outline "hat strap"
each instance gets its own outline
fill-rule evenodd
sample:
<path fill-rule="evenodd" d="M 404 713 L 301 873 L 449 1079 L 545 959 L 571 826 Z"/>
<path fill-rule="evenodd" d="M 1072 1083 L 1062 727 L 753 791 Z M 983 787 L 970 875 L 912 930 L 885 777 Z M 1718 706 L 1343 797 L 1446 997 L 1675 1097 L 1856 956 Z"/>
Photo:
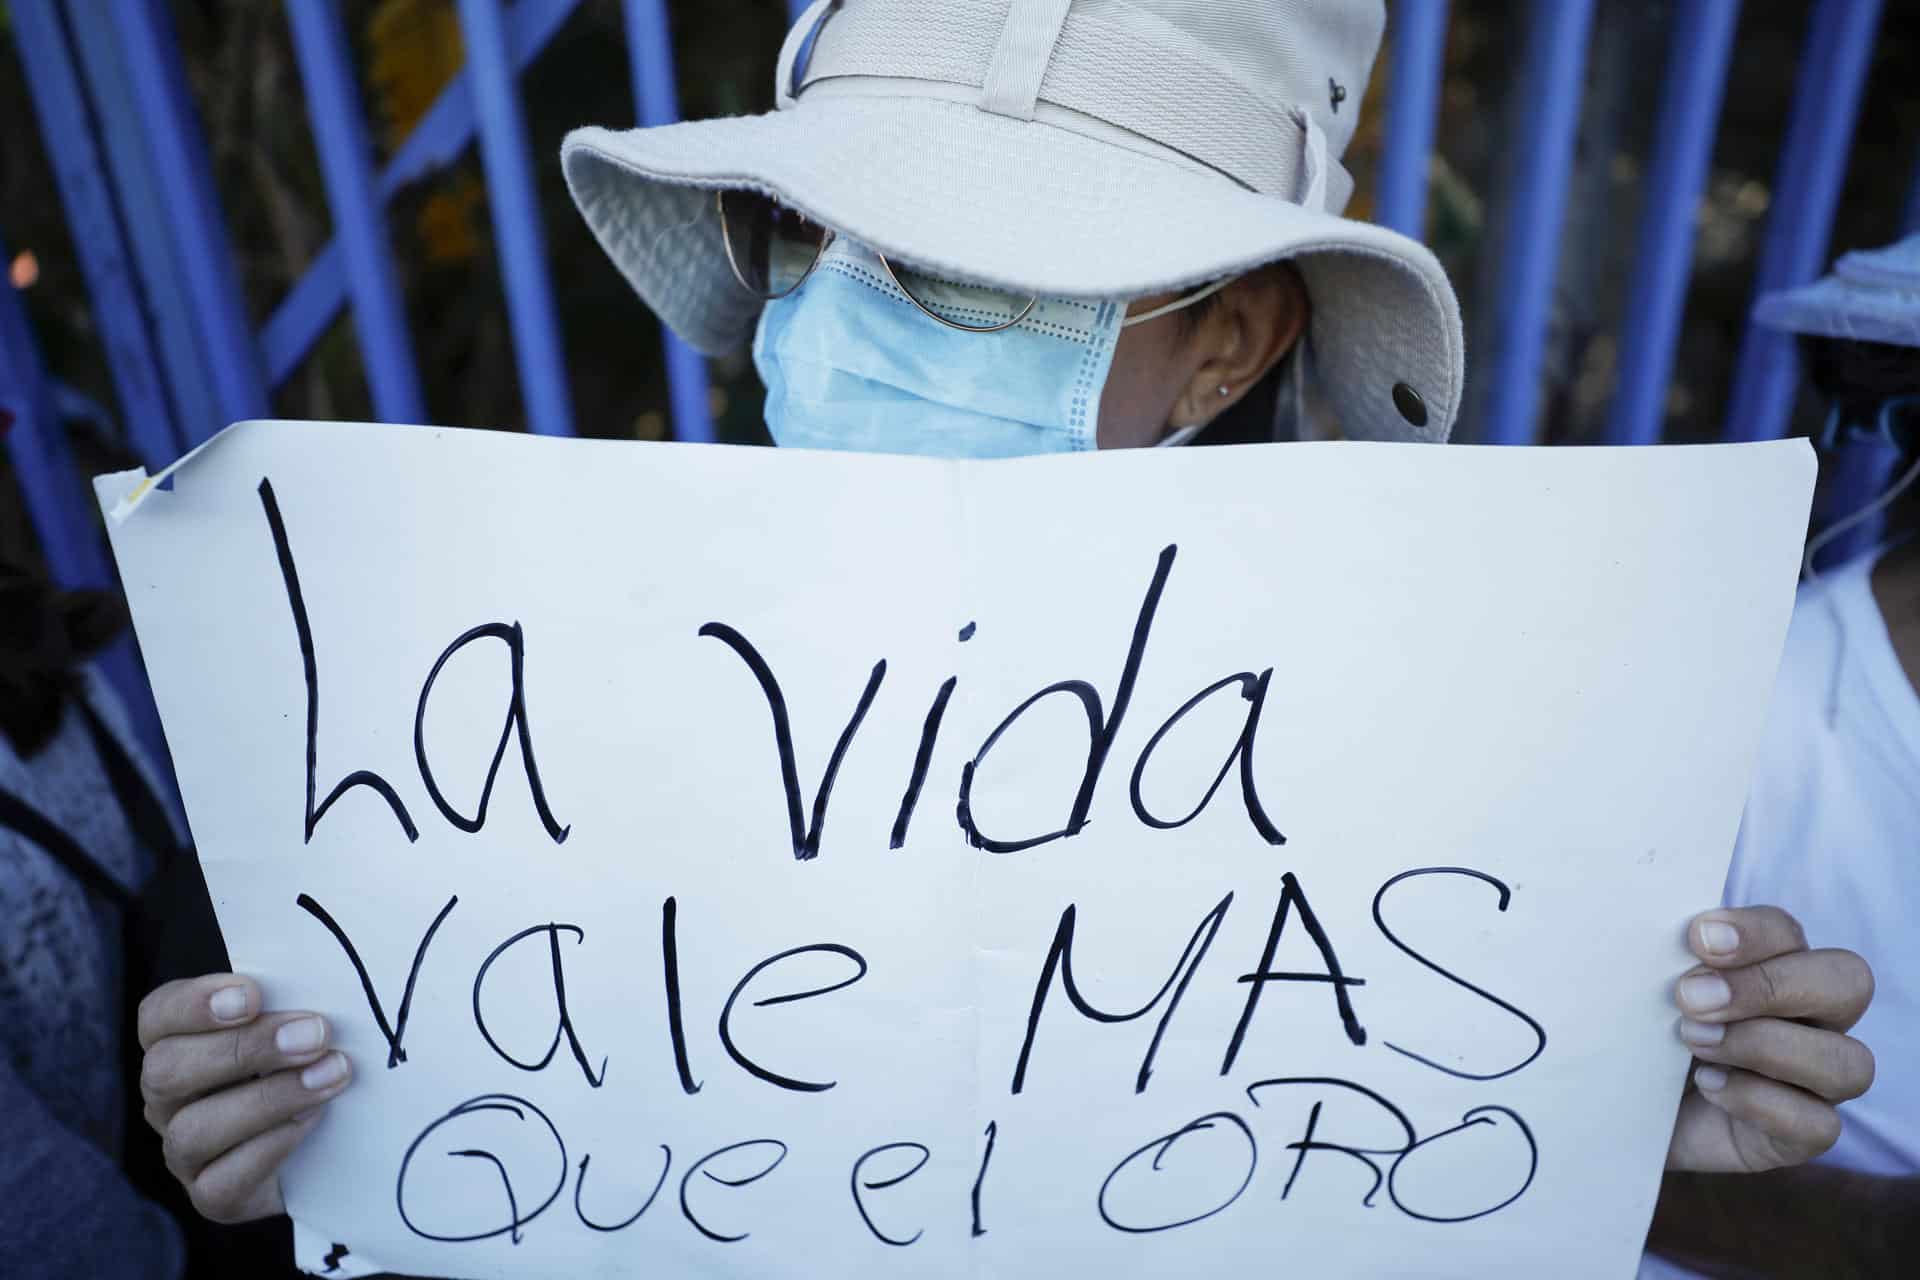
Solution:
<path fill-rule="evenodd" d="M 776 73 L 776 109 L 785 110 L 795 105 L 795 71 L 800 55 L 807 47 L 838 0 L 814 0 L 790 30 L 781 48 Z"/>
<path fill-rule="evenodd" d="M 1296 108 L 1293 113 L 1303 132 L 1303 156 L 1302 193 L 1297 202 L 1309 210 L 1319 212 L 1326 211 L 1329 162 L 1327 141 L 1324 133 L 1310 112 Z"/>
<path fill-rule="evenodd" d="M 964 97 L 986 111 L 1073 128 L 1071 120 L 1048 111 L 1058 107 L 1168 148 L 1257 192 L 1295 202 L 1304 190 L 1317 194 L 1316 208 L 1331 212 L 1343 207 L 1353 185 L 1310 109 L 1278 101 L 1236 79 L 1203 44 L 1125 4 L 1091 9 L 1054 0 L 979 0 L 941 0 L 936 5 L 842 5 L 822 28 L 802 77 L 802 94 L 833 81 L 885 83 L 888 96 Z"/>
<path fill-rule="evenodd" d="M 989 112 L 1027 121 L 1034 120 L 1041 84 L 1067 18 L 1071 0 L 1014 0 L 982 87 L 981 107 Z"/>

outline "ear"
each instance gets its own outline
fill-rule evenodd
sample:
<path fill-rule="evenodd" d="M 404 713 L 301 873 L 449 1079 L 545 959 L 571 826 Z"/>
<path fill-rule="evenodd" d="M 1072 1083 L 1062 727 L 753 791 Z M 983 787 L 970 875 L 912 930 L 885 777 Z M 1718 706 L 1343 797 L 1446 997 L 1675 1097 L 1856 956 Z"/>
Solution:
<path fill-rule="evenodd" d="M 1289 353 L 1305 331 L 1311 306 L 1303 280 L 1291 262 L 1279 262 L 1241 277 L 1217 295 L 1218 302 L 1202 316 L 1188 344 L 1200 359 L 1193 375 L 1174 403 L 1170 428 L 1209 424 L 1226 409 L 1235 404 Z"/>

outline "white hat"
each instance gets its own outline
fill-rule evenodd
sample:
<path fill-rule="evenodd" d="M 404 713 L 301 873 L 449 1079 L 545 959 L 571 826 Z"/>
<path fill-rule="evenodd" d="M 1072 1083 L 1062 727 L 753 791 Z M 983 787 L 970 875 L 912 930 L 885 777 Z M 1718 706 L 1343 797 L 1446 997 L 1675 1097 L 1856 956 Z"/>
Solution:
<path fill-rule="evenodd" d="M 1831 274 L 1804 286 L 1763 295 L 1755 305 L 1753 318 L 1759 325 L 1784 332 L 1920 348 L 1920 233 L 1878 250 L 1849 252 L 1839 259 Z"/>
<path fill-rule="evenodd" d="M 1339 217 L 1353 186 L 1339 159 L 1352 135 L 1384 23 L 1381 0 L 817 0 L 790 33 L 780 58 L 778 111 L 635 130 L 577 129 L 564 140 L 563 164 L 572 195 L 603 246 L 642 298 L 691 346 L 714 355 L 749 338 L 761 302 L 738 285 L 727 266 L 712 189 L 753 188 L 894 259 L 942 275 L 1030 295 L 1124 299 L 1180 289 L 1294 259 L 1311 293 L 1311 387 L 1350 438 L 1444 441 L 1458 410 L 1465 364 L 1457 301 L 1443 270 L 1425 247 L 1388 229 Z"/>

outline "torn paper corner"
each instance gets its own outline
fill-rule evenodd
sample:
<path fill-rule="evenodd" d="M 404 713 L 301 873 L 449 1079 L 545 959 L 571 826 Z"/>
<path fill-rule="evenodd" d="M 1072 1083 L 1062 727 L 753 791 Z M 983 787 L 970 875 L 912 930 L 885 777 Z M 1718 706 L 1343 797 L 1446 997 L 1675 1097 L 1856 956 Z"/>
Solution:
<path fill-rule="evenodd" d="M 296 1266 L 305 1273 L 345 1280 L 385 1273 L 387 1269 L 354 1252 L 347 1245 L 329 1239 L 326 1234 L 295 1218 L 293 1222 L 294 1258 Z"/>
<path fill-rule="evenodd" d="M 123 523 L 151 494 L 204 453 L 214 448 L 231 435 L 254 424 L 244 421 L 231 424 L 179 458 L 155 475 L 148 477 L 144 468 L 94 477 L 97 500 L 106 511 L 108 519 L 116 525 Z"/>
<path fill-rule="evenodd" d="M 95 476 L 92 481 L 97 503 L 113 523 L 118 524 L 152 485 L 144 466 L 128 470 Z"/>

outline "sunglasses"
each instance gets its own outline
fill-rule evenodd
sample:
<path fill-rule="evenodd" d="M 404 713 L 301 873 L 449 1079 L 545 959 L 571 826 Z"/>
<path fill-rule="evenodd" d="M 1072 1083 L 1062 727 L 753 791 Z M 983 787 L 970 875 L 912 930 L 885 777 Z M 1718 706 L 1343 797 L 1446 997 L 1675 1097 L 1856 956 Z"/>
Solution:
<path fill-rule="evenodd" d="M 715 195 L 727 260 L 736 279 L 746 290 L 767 301 L 784 298 L 797 291 L 814 270 L 837 233 L 768 197 L 752 191 L 722 190 Z M 921 312 L 943 325 L 963 332 L 987 334 L 1009 329 L 1023 321 L 1038 305 L 1039 298 L 989 287 L 946 280 L 918 270 L 894 264 L 884 255 L 875 253 L 890 279 Z M 1224 288 L 1232 281 L 1223 279 L 1123 322 L 1127 328 L 1192 305 Z"/>

